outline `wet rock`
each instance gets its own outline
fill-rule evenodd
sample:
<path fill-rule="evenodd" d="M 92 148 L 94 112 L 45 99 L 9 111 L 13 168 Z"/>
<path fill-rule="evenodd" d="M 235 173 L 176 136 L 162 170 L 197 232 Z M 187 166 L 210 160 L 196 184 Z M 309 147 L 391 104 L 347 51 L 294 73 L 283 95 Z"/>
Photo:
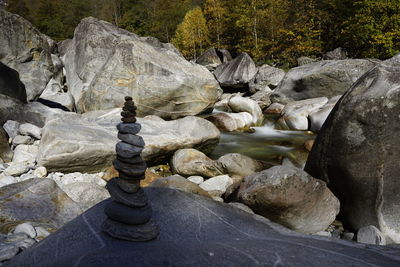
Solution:
<path fill-rule="evenodd" d="M 302 170 L 289 165 L 283 166 L 276 166 L 258 173 L 253 174 L 245 178 L 238 192 L 239 199 L 257 213 L 273 221 L 277 222 L 297 231 L 307 233 L 314 233 L 325 230 L 334 220 L 339 211 L 339 202 L 327 187 L 325 183 L 310 176 Z"/>
<path fill-rule="evenodd" d="M 212 198 L 212 196 L 198 185 L 194 183 L 189 181 L 185 178 L 179 175 L 174 175 L 163 178 L 161 178 L 157 180 L 150 184 L 150 187 L 155 187 L 168 188 L 175 189 L 188 193 L 197 194 L 206 197 Z"/>
<path fill-rule="evenodd" d="M 374 226 L 370 225 L 371 226 L 366 226 L 359 229 L 357 233 L 357 242 L 361 243 L 379 245 L 386 245 L 386 241 L 385 237 L 379 230 L 379 229 Z"/>
<path fill-rule="evenodd" d="M 399 145 L 400 105 L 400 85 L 399 74 L 400 54 L 372 69 L 353 85 L 339 101 L 323 126 L 310 153 L 305 170 L 315 177 L 326 181 L 334 194 L 340 199 L 342 204 L 341 211 L 347 223 L 355 230 L 371 225 L 375 226 L 385 235 L 387 243 L 400 243 L 400 196 L 395 189 L 400 187 L 398 176 L 400 169 L 399 161 L 400 149 Z M 379 151 L 379 153 L 371 153 L 371 151 Z"/>
<path fill-rule="evenodd" d="M 75 30 L 73 41 L 65 42 L 61 53 L 66 72 L 67 82 L 70 86 L 70 91 L 75 100 L 77 110 L 81 113 L 91 111 L 121 107 L 124 101 L 124 96 L 133 94 L 133 99 L 138 107 L 138 116 L 155 115 L 169 119 L 176 119 L 184 116 L 195 115 L 211 108 L 220 96 L 221 90 L 213 75 L 202 66 L 188 61 L 171 46 L 148 38 L 143 39 L 132 33 L 118 28 L 110 23 L 90 17 L 82 20 Z"/>
<path fill-rule="evenodd" d="M 45 88 L 53 73 L 53 63 L 51 57 L 51 50 L 47 40 L 49 38 L 38 31 L 31 23 L 19 16 L 8 12 L 0 8 L 0 22 L 2 26 L 0 28 L 0 53 L 2 56 L 1 61 L 9 67 L 18 71 L 21 81 L 24 83 L 28 102 L 29 101 L 36 99 Z"/>
<path fill-rule="evenodd" d="M 250 56 L 246 53 L 242 53 L 234 59 L 217 67 L 214 74 L 220 85 L 223 89 L 231 92 L 240 91 L 248 91 L 249 83 L 254 77 L 257 73 L 257 68 L 254 63 Z"/>
<path fill-rule="evenodd" d="M 319 109 L 325 105 L 329 100 L 325 97 L 321 97 L 319 98 L 315 98 L 298 101 L 287 104 L 281 113 L 281 118 L 277 122 L 278 127 L 283 130 L 309 130 L 309 122 L 308 118 L 309 114 Z"/>
<path fill-rule="evenodd" d="M 31 179 L 25 181 L 0 188 L 0 220 L 3 222 L 28 221 L 36 221 L 49 223 L 57 227 L 59 227 L 79 215 L 82 211 L 78 205 L 74 202 L 61 190 L 57 186 L 55 182 L 49 179 Z"/>
<path fill-rule="evenodd" d="M 274 94 L 281 94 L 287 97 L 293 98 L 295 100 L 299 100 L 320 97 L 331 97 L 342 94 L 348 90 L 355 81 L 379 62 L 378 60 L 362 59 L 348 59 L 344 60 L 327 60 L 305 65 L 291 69 L 286 75 L 274 92 Z"/>
<path fill-rule="evenodd" d="M 221 165 L 215 162 L 209 158 L 203 153 L 197 150 L 193 149 L 180 149 L 174 153 L 174 155 L 171 160 L 171 166 L 173 173 L 185 176 L 199 175 L 205 177 L 212 177 L 224 174 L 223 173 L 223 169 Z"/>
<path fill-rule="evenodd" d="M 41 129 L 35 125 L 29 123 L 25 123 L 20 125 L 18 130 L 19 134 L 27 136 L 30 136 L 36 139 L 40 139 L 41 137 Z"/>
<path fill-rule="evenodd" d="M 213 177 L 207 180 L 201 184 L 199 186 L 210 194 L 211 196 L 216 197 L 221 197 L 226 191 L 233 183 L 233 180 L 227 175 L 218 175 L 220 176 Z"/>

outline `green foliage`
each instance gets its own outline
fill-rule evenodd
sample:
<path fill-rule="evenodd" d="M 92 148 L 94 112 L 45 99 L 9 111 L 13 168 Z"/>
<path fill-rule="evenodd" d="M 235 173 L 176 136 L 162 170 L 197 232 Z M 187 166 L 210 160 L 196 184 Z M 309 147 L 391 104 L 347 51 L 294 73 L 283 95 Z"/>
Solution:
<path fill-rule="evenodd" d="M 188 12 L 185 16 L 182 23 L 178 25 L 175 35 L 171 42 L 182 52 L 182 54 L 188 58 L 195 59 L 209 46 L 209 34 L 207 25 L 206 20 L 200 7 L 196 7 Z"/>
<path fill-rule="evenodd" d="M 74 29 L 82 18 L 92 16 L 108 21 L 120 27 L 144 36 L 153 36 L 164 42 L 173 42 L 187 58 L 195 58 L 209 46 L 229 49 L 232 53 L 247 52 L 260 64 L 267 62 L 280 65 L 295 65 L 297 56 L 321 56 L 324 52 L 332 50 L 340 46 L 346 49 L 352 57 L 372 57 L 384 59 L 400 52 L 400 0 L 394 0 L 6 0 L 8 10 L 18 14 L 31 21 L 44 33 L 58 41 L 72 37 Z"/>

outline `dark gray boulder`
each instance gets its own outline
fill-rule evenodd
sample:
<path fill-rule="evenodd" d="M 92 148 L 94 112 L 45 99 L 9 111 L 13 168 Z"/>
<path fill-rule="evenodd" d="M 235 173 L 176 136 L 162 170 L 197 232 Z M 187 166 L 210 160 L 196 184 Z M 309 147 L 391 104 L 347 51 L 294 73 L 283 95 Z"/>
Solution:
<path fill-rule="evenodd" d="M 305 170 L 315 177 L 326 181 L 333 192 L 339 199 L 342 205 L 341 212 L 347 222 L 356 230 L 369 225 L 376 226 L 386 237 L 388 243 L 395 242 L 400 244 L 400 195 L 398 191 L 400 184 L 399 174 L 400 170 L 400 116 L 400 55 L 397 55 L 372 69 L 356 82 L 348 92 L 340 99 L 324 124 L 316 140 L 307 162 Z"/>
<path fill-rule="evenodd" d="M 218 66 L 231 60 L 232 60 L 232 57 L 228 50 L 223 49 L 209 48 L 198 58 L 197 57 L 196 63 L 204 66 L 211 71 L 215 69 Z"/>
<path fill-rule="evenodd" d="M 24 84 L 20 81 L 18 72 L 13 69 L 10 68 L 1 62 L 0 63 L 0 94 L 6 95 L 13 98 L 17 99 L 22 102 L 26 103 L 27 97 L 25 88 Z"/>
<path fill-rule="evenodd" d="M 224 90 L 229 92 L 242 91 L 248 91 L 249 87 L 249 82 L 254 78 L 257 73 L 257 68 L 255 64 L 251 58 L 247 53 L 242 53 L 234 59 L 217 67 L 214 74 L 220 85 Z"/>
<path fill-rule="evenodd" d="M 165 188 L 147 188 L 145 189 L 153 208 L 153 218 L 160 227 L 160 234 L 155 240 L 147 242 L 130 242 L 113 239 L 101 232 L 101 224 L 106 218 L 103 209 L 109 200 L 102 202 L 41 242 L 28 249 L 10 261 L 7 266 L 186 266 L 190 265 L 213 266 L 247 266 L 252 265 L 274 266 L 395 266 L 400 264 L 400 250 L 393 248 L 382 248 L 378 246 L 359 244 L 351 242 L 297 234 L 259 217 L 240 210 L 227 204 L 219 203 L 203 197 Z"/>
<path fill-rule="evenodd" d="M 326 60 L 308 64 L 291 69 L 285 76 L 282 81 L 275 90 L 273 95 L 282 95 L 296 100 L 300 100 L 325 96 L 329 98 L 337 95 L 341 95 L 349 89 L 354 82 L 366 72 L 380 62 L 378 60 L 364 59 L 348 59 L 346 60 Z"/>
<path fill-rule="evenodd" d="M 53 63 L 51 57 L 51 46 L 48 44 L 54 42 L 49 38 L 41 33 L 29 22 L 18 15 L 10 13 L 0 8 L 0 61 L 18 72 L 21 80 L 26 87 L 27 101 L 37 99 L 45 88 L 53 73 L 54 69 Z"/>

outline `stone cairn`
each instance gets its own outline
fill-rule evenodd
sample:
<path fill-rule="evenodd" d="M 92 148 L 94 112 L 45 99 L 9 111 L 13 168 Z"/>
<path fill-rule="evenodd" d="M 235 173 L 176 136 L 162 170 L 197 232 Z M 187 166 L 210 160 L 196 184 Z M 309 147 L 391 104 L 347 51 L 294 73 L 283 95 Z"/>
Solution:
<path fill-rule="evenodd" d="M 133 241 L 145 241 L 154 239 L 159 234 L 159 228 L 151 218 L 152 214 L 152 210 L 144 191 L 140 186 L 140 180 L 144 179 L 147 166 L 140 154 L 143 149 L 145 144 L 141 136 L 135 135 L 141 130 L 141 125 L 136 122 L 136 108 L 132 98 L 127 96 L 121 113 L 122 117 L 122 123 L 117 124 L 118 134 L 118 138 L 122 141 L 116 144 L 117 157 L 113 163 L 115 169 L 119 171 L 119 177 L 111 179 L 107 184 L 107 188 L 113 201 L 107 204 L 104 211 L 108 218 L 102 225 L 103 231 L 109 235 L 115 238 Z"/>

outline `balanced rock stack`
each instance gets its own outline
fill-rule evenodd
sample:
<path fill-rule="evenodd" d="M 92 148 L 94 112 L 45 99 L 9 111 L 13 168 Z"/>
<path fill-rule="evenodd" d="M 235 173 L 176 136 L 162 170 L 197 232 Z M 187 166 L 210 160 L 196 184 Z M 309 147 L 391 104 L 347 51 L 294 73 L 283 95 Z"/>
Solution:
<path fill-rule="evenodd" d="M 122 141 L 116 144 L 117 159 L 113 162 L 115 169 L 119 171 L 119 177 L 111 179 L 107 184 L 107 188 L 111 196 L 112 200 L 105 208 L 105 212 L 108 218 L 103 224 L 102 228 L 104 232 L 113 237 L 126 240 L 137 241 L 145 241 L 153 239 L 158 235 L 159 231 L 158 226 L 151 220 L 152 210 L 144 191 L 140 186 L 140 180 L 144 179 L 147 166 L 140 155 L 145 145 L 142 137 L 135 135 L 141 130 L 141 125 L 136 122 L 136 107 L 131 97 L 125 97 L 125 104 L 121 113 L 123 122 L 117 125 L 118 133 L 118 138 Z"/>

